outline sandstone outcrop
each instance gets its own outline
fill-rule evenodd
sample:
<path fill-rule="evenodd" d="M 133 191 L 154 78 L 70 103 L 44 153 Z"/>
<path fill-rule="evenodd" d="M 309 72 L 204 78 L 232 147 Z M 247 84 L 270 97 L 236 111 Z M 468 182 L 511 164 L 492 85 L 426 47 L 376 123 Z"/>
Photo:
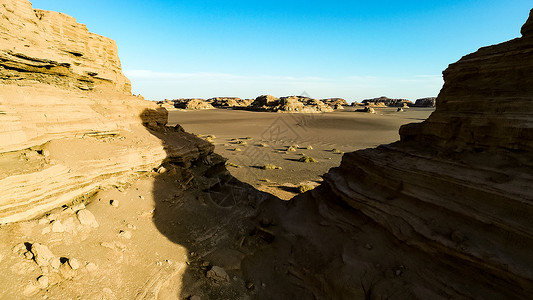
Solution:
<path fill-rule="evenodd" d="M 206 101 L 211 104 L 213 106 L 219 108 L 238 108 L 247 107 L 255 100 L 253 99 L 243 99 L 236 97 L 218 97 L 214 98 L 211 98 Z"/>
<path fill-rule="evenodd" d="M 256 98 L 253 103 L 249 107 L 250 110 L 294 113 L 314 113 L 329 112 L 334 111 L 332 107 L 323 103 L 322 101 L 302 96 L 292 96 L 277 98 L 270 95 L 263 95 Z"/>
<path fill-rule="evenodd" d="M 482 48 L 451 65 L 444 73 L 445 83 L 437 99 L 437 110 L 423 123 L 406 125 L 401 128 L 401 141 L 392 144 L 345 154 L 339 167 L 331 169 L 324 177 L 325 183 L 312 191 L 294 198 L 287 206 L 269 202 L 263 203 L 261 218 L 273 218 L 269 229 L 276 238 L 275 246 L 262 249 L 261 262 L 289 255 L 287 264 L 260 265 L 289 274 L 276 279 L 286 285 L 302 287 L 298 293 L 313 298 L 373 299 L 384 298 L 411 299 L 529 299 L 533 290 L 533 260 L 530 252 L 533 247 L 533 187 L 533 143 L 533 53 L 533 12 L 522 30 L 524 36 L 498 45 Z"/>
<path fill-rule="evenodd" d="M 159 126 L 167 123 L 167 114 L 154 103 L 131 95 L 129 80 L 122 74 L 115 41 L 89 32 L 84 25 L 76 23 L 75 19 L 64 14 L 33 9 L 29 1 L 23 0 L 2 1 L 0 8 L 0 113 L 0 224 L 32 218 L 73 201 L 102 187 L 123 183 L 143 172 L 149 172 L 167 157 L 162 143 L 143 126 Z M 195 155 L 186 149 L 174 151 L 176 155 Z M 191 150 L 199 151 L 195 145 Z"/>
<path fill-rule="evenodd" d="M 176 108 L 188 110 L 199 110 L 214 109 L 214 107 L 209 103 L 206 100 L 202 99 L 193 98 L 191 99 L 178 99 L 173 101 Z"/>
<path fill-rule="evenodd" d="M 428 98 L 423 98 L 417 99 L 413 105 L 410 106 L 412 107 L 428 107 L 430 108 L 435 107 L 436 101 L 436 97 L 426 97 Z"/>
<path fill-rule="evenodd" d="M 405 99 L 393 99 L 383 96 L 382 97 L 370 99 L 366 99 L 361 102 L 365 105 L 378 106 L 399 107 L 403 107 L 404 105 L 405 104 L 410 105 L 414 104 L 409 100 Z"/>
<path fill-rule="evenodd" d="M 326 99 L 321 99 L 320 101 L 327 105 L 331 106 L 335 109 L 341 109 L 345 106 L 348 106 L 348 104 L 346 100 L 342 98 L 330 98 Z"/>

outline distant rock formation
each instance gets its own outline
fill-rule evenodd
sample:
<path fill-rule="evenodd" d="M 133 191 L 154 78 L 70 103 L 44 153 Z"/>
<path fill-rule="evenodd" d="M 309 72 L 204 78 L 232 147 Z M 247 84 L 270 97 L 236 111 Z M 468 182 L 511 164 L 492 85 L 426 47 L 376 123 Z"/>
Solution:
<path fill-rule="evenodd" d="M 263 95 L 256 98 L 253 103 L 249 107 L 250 110 L 279 112 L 298 113 L 314 113 L 329 112 L 334 111 L 332 107 L 323 103 L 322 101 L 302 96 L 293 96 L 277 98 L 270 95 Z"/>
<path fill-rule="evenodd" d="M 348 106 L 348 104 L 346 100 L 341 98 L 329 98 L 325 99 L 321 99 L 320 101 L 324 102 L 323 103 L 332 107 L 335 109 L 342 109 L 345 107 L 343 106 Z"/>
<path fill-rule="evenodd" d="M 522 37 L 498 45 L 482 48 L 452 64 L 444 73 L 445 83 L 438 97 L 435 112 L 423 123 L 405 125 L 400 129 L 401 141 L 392 144 L 345 154 L 339 167 L 331 169 L 324 177 L 325 183 L 312 191 L 296 197 L 288 205 L 269 202 L 263 203 L 259 220 L 267 218 L 275 225 L 268 228 L 276 238 L 275 246 L 262 249 L 259 260 L 272 262 L 285 255 L 289 264 L 258 264 L 262 269 L 248 263 L 246 272 L 276 272 L 283 269 L 276 281 L 301 288 L 300 293 L 312 298 L 361 299 L 530 299 L 533 292 L 533 205 L 533 11 L 522 29 Z M 264 290 L 263 296 L 268 299 L 270 291 Z"/>
<path fill-rule="evenodd" d="M 204 99 L 193 98 L 191 99 L 179 99 L 173 100 L 174 104 L 174 107 L 181 109 L 190 110 L 201 110 L 214 109 L 214 107 Z"/>
<path fill-rule="evenodd" d="M 0 108 L 0 224 L 28 219 L 73 201 L 100 188 L 126 182 L 143 172 L 149 172 L 167 156 L 159 139 L 150 134 L 142 124 L 153 127 L 167 124 L 167 113 L 154 103 L 132 95 L 130 82 L 122 73 L 115 42 L 109 39 L 89 32 L 84 25 L 76 23 L 74 18 L 60 13 L 33 9 L 28 0 L 8 0 L 0 4 Z M 192 152 L 180 145 L 183 154 Z M 194 137 L 185 137 L 191 140 L 188 144 L 194 143 Z"/>
<path fill-rule="evenodd" d="M 423 98 L 417 99 L 413 105 L 410 106 L 412 107 L 435 107 L 436 101 L 436 97 L 426 97 L 428 98 Z"/>
<path fill-rule="evenodd" d="M 405 104 L 410 105 L 414 104 L 409 100 L 405 99 L 393 99 L 383 96 L 382 97 L 370 99 L 366 99 L 361 102 L 365 105 L 378 106 L 399 107 L 403 107 L 404 105 Z"/>
<path fill-rule="evenodd" d="M 206 101 L 211 104 L 213 106 L 219 108 L 230 108 L 243 107 L 247 107 L 255 100 L 253 99 L 243 99 L 236 97 L 218 97 L 214 98 L 211 98 Z"/>

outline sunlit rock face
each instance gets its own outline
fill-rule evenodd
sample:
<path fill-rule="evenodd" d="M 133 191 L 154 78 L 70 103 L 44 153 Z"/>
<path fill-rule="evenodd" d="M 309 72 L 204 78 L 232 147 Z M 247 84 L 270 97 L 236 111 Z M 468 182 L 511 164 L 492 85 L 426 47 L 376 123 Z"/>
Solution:
<path fill-rule="evenodd" d="M 166 123 L 166 113 L 150 102 L 132 95 L 129 81 L 122 73 L 115 41 L 89 32 L 84 25 L 76 23 L 74 18 L 60 13 L 33 9 L 31 3 L 25 0 L 0 1 L 0 220 L 0 224 L 31 218 L 71 201 L 100 187 L 121 182 L 142 171 L 149 171 L 165 158 L 165 152 L 159 139 L 150 134 L 142 124 L 160 125 Z"/>

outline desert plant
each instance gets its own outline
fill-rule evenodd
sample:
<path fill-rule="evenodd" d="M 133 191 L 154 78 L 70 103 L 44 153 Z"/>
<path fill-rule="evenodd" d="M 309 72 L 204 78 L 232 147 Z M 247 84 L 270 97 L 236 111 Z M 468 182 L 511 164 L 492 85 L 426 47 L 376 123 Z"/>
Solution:
<path fill-rule="evenodd" d="M 314 163 L 318 162 L 317 160 L 311 157 L 304 155 L 301 157 L 300 157 L 298 161 L 306 163 Z"/>

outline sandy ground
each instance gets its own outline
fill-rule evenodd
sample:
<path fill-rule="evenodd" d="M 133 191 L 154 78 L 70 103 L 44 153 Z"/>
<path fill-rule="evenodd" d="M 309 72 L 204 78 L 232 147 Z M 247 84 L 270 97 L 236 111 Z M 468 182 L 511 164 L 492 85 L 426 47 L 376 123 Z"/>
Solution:
<path fill-rule="evenodd" d="M 0 299 L 266 299 L 267 291 L 285 295 L 290 292 L 297 293 L 293 285 L 277 287 L 278 277 L 253 266 L 261 266 L 263 248 L 272 242 L 272 233 L 262 228 L 271 226 L 270 218 L 258 220 L 256 206 L 267 198 L 275 202 L 270 193 L 287 200 L 296 195 L 300 184 L 316 185 L 323 173 L 340 163 L 343 151 L 351 151 L 397 140 L 399 125 L 421 121 L 432 112 L 428 109 L 411 109 L 399 114 L 395 109 L 380 109 L 376 115 L 346 111 L 312 115 L 296 115 L 226 110 L 170 112 L 170 124 L 179 123 L 188 131 L 205 136 L 213 135 L 217 153 L 229 159 L 236 167 L 227 166 L 231 173 L 216 167 L 223 159 L 215 155 L 209 162 L 196 164 L 190 171 L 142 174 L 130 181 L 79 199 L 74 205 L 61 207 L 37 220 L 0 226 Z M 305 163 L 298 161 L 302 153 L 316 159 L 316 163 Z M 263 170 L 259 167 L 272 163 L 282 169 Z M 94 224 L 79 215 L 94 215 Z M 17 165 L 2 165 L 0 169 L 14 169 Z M 295 151 L 287 151 L 288 147 L 297 145 Z M 257 192 L 253 186 L 266 193 Z"/>
<path fill-rule="evenodd" d="M 343 152 L 353 151 L 393 142 L 399 139 L 398 129 L 401 125 L 425 120 L 433 110 L 428 108 L 414 108 L 406 109 L 402 112 L 396 112 L 396 108 L 376 108 L 376 114 L 354 112 L 353 107 L 329 113 L 317 114 L 297 114 L 254 112 L 238 110 L 173 111 L 168 114 L 170 125 L 179 124 L 187 131 L 212 140 L 216 147 L 215 152 L 228 159 L 228 168 L 233 176 L 242 181 L 250 184 L 263 191 L 268 192 L 287 200 L 297 194 L 299 185 L 316 186 L 321 180 L 321 175 L 340 164 Z M 317 163 L 306 163 L 298 161 L 304 155 L 314 158 Z M 267 163 L 282 169 L 262 169 Z M 297 151 L 287 151 L 291 145 Z"/>

